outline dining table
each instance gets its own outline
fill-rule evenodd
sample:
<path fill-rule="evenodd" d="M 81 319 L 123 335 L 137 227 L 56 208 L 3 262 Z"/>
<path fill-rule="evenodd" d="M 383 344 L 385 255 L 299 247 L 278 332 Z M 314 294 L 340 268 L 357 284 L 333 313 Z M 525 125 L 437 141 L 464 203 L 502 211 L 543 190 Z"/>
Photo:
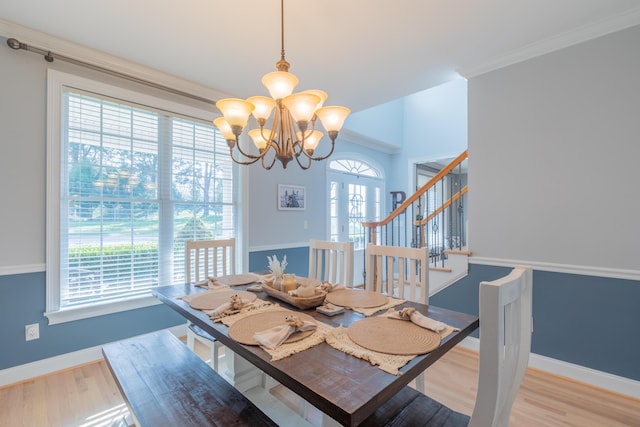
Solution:
<path fill-rule="evenodd" d="M 325 342 L 275 361 L 269 353 L 259 346 L 239 343 L 230 336 L 229 327 L 220 322 L 215 322 L 204 311 L 194 308 L 184 299 L 208 290 L 190 283 L 155 287 L 151 292 L 157 299 L 212 336 L 233 352 L 233 361 L 228 361 L 234 371 L 229 381 L 242 391 L 261 383 L 260 376 L 265 374 L 295 393 L 322 412 L 329 421 L 326 425 L 357 426 L 373 413 L 384 403 L 405 387 L 421 373 L 479 327 L 479 319 L 477 315 L 459 312 L 435 306 L 406 301 L 394 308 L 414 307 L 419 313 L 456 328 L 453 332 L 441 339 L 436 348 L 425 354 L 416 355 L 394 375 L 365 360 L 337 349 Z M 258 300 L 269 301 L 287 308 L 310 316 L 316 321 L 332 328 L 345 328 L 365 318 L 365 314 L 349 309 L 337 315 L 328 316 L 313 309 L 301 310 L 261 291 L 256 293 Z M 233 286 L 234 290 L 246 290 L 249 285 Z"/>

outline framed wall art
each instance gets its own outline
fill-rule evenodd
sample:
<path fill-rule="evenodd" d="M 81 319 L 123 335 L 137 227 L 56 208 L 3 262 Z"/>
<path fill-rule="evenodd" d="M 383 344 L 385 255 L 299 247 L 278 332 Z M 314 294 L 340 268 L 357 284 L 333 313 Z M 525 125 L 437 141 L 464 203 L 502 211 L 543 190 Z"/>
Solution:
<path fill-rule="evenodd" d="M 279 210 L 306 210 L 306 194 L 304 186 L 300 186 L 285 184 L 278 184 L 278 194 L 277 201 Z"/>

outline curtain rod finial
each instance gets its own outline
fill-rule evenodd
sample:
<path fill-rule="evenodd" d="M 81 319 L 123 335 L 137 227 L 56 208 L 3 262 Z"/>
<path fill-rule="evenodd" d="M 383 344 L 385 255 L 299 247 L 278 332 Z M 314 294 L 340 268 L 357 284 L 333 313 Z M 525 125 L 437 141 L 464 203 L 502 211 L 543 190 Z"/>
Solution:
<path fill-rule="evenodd" d="M 10 48 L 18 50 L 16 49 L 19 49 L 24 48 L 22 43 L 17 40 L 18 39 L 13 38 L 9 38 L 8 40 L 7 38 L 7 44 Z"/>

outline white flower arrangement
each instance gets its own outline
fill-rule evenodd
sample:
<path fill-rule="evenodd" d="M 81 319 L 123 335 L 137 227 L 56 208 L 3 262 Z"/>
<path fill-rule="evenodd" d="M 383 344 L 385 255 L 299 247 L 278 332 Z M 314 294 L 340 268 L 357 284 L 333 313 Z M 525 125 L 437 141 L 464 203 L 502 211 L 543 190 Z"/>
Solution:
<path fill-rule="evenodd" d="M 275 254 L 271 257 L 267 256 L 269 263 L 269 268 L 270 272 L 274 275 L 274 279 L 280 278 L 284 272 L 287 265 L 286 254 L 281 262 L 280 262 Z"/>

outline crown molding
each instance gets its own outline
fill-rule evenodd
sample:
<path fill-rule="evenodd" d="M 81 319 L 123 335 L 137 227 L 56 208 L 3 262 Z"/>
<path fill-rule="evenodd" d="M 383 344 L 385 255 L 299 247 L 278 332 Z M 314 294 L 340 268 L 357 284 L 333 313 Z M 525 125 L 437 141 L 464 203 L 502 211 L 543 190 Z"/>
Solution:
<path fill-rule="evenodd" d="M 457 69 L 458 73 L 467 79 L 549 53 L 612 33 L 640 24 L 640 7 L 631 10 L 609 18 L 587 25 L 572 30 L 536 43 L 532 43 L 510 53 L 490 60 L 480 65 L 472 67 Z"/>
<path fill-rule="evenodd" d="M 100 67 L 126 74 L 136 78 L 148 81 L 213 100 L 229 97 L 230 95 L 212 88 L 130 61 L 82 45 L 71 41 L 53 36 L 0 18 L 0 36 L 7 39 L 14 38 L 25 44 L 81 61 Z"/>
<path fill-rule="evenodd" d="M 340 131 L 339 138 L 347 141 L 353 143 L 364 146 L 368 148 L 388 154 L 395 154 L 400 152 L 401 148 L 397 146 L 389 144 L 377 139 L 369 137 L 357 132 L 344 128 Z"/>

